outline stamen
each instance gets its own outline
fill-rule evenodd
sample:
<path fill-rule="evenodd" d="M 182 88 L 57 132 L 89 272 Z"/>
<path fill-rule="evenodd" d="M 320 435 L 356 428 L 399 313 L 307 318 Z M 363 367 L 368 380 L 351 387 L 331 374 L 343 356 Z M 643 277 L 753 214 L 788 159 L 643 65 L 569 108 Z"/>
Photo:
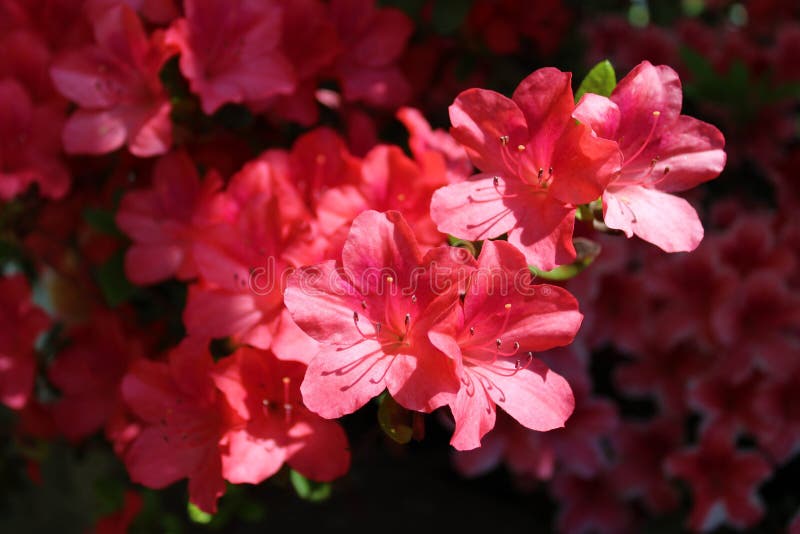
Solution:
<path fill-rule="evenodd" d="M 291 420 L 292 404 L 290 403 L 289 388 L 291 380 L 289 377 L 282 377 L 283 389 L 283 406 L 285 414 L 285 419 L 288 424 Z"/>
<path fill-rule="evenodd" d="M 523 152 L 526 148 L 526 146 L 521 144 L 517 146 L 517 150 L 520 152 Z"/>
<path fill-rule="evenodd" d="M 501 145 L 505 147 L 506 146 L 508 145 L 510 139 L 508 135 L 504 135 L 499 138 Z"/>
<path fill-rule="evenodd" d="M 474 327 L 470 327 L 469 330 L 470 335 L 473 336 L 475 335 L 475 329 Z"/>
<path fill-rule="evenodd" d="M 404 321 L 405 328 L 405 332 L 407 335 L 410 325 L 411 317 L 410 313 L 406 313 Z"/>
<path fill-rule="evenodd" d="M 655 131 L 657 125 L 661 114 L 660 111 L 653 111 L 652 116 L 653 114 L 654 119 L 649 132 L 644 142 L 634 155 L 629 158 L 624 162 L 623 167 L 627 166 L 630 163 L 636 159 L 645 149 L 651 140 Z"/>

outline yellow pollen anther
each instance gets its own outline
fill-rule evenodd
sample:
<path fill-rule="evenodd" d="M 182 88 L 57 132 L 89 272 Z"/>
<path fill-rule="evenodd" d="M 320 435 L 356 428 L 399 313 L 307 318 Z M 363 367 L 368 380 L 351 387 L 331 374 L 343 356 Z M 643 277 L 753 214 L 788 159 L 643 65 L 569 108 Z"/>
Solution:
<path fill-rule="evenodd" d="M 401 193 L 397 195 L 397 200 L 402 202 L 403 201 L 406 199 L 406 195 Z"/>
<path fill-rule="evenodd" d="M 394 278 L 391 276 L 387 276 L 386 281 L 391 284 L 394 282 Z"/>
<path fill-rule="evenodd" d="M 520 152 L 524 151 L 526 149 L 525 145 L 524 145 L 521 144 L 517 146 L 517 150 Z"/>
<path fill-rule="evenodd" d="M 511 308 L 511 304 L 510 303 L 506 303 L 504 306 L 505 309 L 508 310 Z"/>
<path fill-rule="evenodd" d="M 660 116 L 661 112 L 659 111 L 653 111 L 653 113 L 652 113 L 654 117 L 656 117 Z"/>

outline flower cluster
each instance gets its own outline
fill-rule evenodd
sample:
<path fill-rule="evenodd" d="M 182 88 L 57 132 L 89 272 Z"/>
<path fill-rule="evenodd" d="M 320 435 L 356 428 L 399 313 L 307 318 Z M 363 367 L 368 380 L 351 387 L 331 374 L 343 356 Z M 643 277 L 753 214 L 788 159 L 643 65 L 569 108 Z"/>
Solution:
<path fill-rule="evenodd" d="M 680 508 L 679 480 L 693 499 L 686 525 L 695 530 L 755 525 L 764 513 L 754 491 L 800 448 L 800 418 L 793 398 L 800 381 L 799 231 L 790 214 L 800 203 L 790 176 L 799 154 L 771 155 L 763 170 L 781 193 L 772 212 L 731 195 L 709 210 L 701 186 L 730 167 L 726 138 L 716 127 L 687 113 L 720 118 L 720 113 L 684 104 L 683 75 L 689 97 L 701 87 L 695 72 L 603 51 L 630 70 L 618 81 L 610 62 L 599 62 L 579 84 L 570 73 L 546 66 L 522 77 L 509 97 L 492 89 L 485 68 L 466 78 L 453 75 L 453 39 L 426 34 L 426 27 L 444 25 L 442 7 L 432 2 L 415 15 L 368 0 L 5 0 L 0 2 L 0 401 L 13 415 L 13 432 L 31 479 L 41 484 L 47 461 L 36 445 L 61 441 L 76 449 L 102 444 L 124 466 L 116 512 L 93 518 L 96 531 L 124 531 L 147 504 L 138 486 L 161 491 L 185 479 L 191 516 L 199 522 L 215 521 L 244 484 L 290 481 L 306 499 L 358 466 L 365 441 L 353 420 L 376 406 L 385 443 L 422 441 L 426 425 L 447 431 L 454 467 L 465 476 L 480 476 L 503 462 L 518 483 L 544 481 L 559 504 L 558 529 L 567 532 L 624 532 Z M 553 54 L 576 15 L 559 0 L 548 1 L 548 18 L 524 2 L 476 0 L 458 35 L 497 54 Z M 778 79 L 796 79 L 789 55 L 798 33 L 785 30 L 774 47 Z M 598 18 L 588 32 L 599 43 L 614 20 Z M 449 129 L 434 128 L 426 118 L 440 116 L 449 104 Z"/>

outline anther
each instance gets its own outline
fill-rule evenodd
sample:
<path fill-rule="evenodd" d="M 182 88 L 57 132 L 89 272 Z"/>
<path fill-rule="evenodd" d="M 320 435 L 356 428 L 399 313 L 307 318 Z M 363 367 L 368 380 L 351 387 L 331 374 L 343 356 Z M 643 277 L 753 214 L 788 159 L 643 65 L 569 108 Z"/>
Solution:
<path fill-rule="evenodd" d="M 411 301 L 412 303 L 416 303 L 417 302 L 417 298 L 416 295 L 412 295 L 411 297 Z"/>
<path fill-rule="evenodd" d="M 510 140 L 508 135 L 504 135 L 499 137 L 499 139 L 502 145 L 505 146 L 509 143 L 509 139 Z"/>
<path fill-rule="evenodd" d="M 526 146 L 521 144 L 517 146 L 517 150 L 520 152 L 524 151 L 526 148 Z"/>
<path fill-rule="evenodd" d="M 548 168 L 548 172 L 550 176 L 551 175 L 553 174 L 553 168 L 552 166 Z"/>
<path fill-rule="evenodd" d="M 411 316 L 410 313 L 406 313 L 404 321 L 404 324 L 407 331 L 410 325 Z"/>
<path fill-rule="evenodd" d="M 361 303 L 362 309 L 366 310 L 367 306 L 367 304 L 365 300 L 362 300 Z"/>
<path fill-rule="evenodd" d="M 504 307 L 506 310 L 510 310 L 512 305 L 510 304 L 512 303 L 506 303 L 504 306 Z"/>
<path fill-rule="evenodd" d="M 544 169 L 543 168 L 540 168 L 538 169 L 537 178 L 540 179 L 542 178 L 544 173 Z"/>
<path fill-rule="evenodd" d="M 494 178 L 493 176 L 493 185 L 494 187 L 498 187 L 499 185 L 499 177 L 495 176 Z"/>
<path fill-rule="evenodd" d="M 392 276 L 388 276 L 387 275 L 386 280 L 389 284 L 392 284 L 394 282 L 394 278 Z"/>
<path fill-rule="evenodd" d="M 669 165 L 668 167 L 667 165 L 664 169 L 663 174 L 665 175 L 669 173 L 670 171 Z"/>
<path fill-rule="evenodd" d="M 470 335 L 473 336 L 474 336 L 475 332 L 475 328 L 474 327 L 470 327 L 469 330 Z"/>

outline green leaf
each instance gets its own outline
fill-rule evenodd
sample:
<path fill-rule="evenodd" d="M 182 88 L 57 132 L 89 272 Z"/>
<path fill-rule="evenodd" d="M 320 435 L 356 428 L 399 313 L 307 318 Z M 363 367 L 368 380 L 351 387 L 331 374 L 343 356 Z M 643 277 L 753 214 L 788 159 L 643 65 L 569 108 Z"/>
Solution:
<path fill-rule="evenodd" d="M 615 71 L 611 63 L 607 60 L 603 60 L 592 68 L 581 83 L 575 95 L 575 102 L 579 101 L 584 94 L 588 92 L 608 97 L 610 96 L 617 83 Z"/>
<path fill-rule="evenodd" d="M 136 291 L 136 287 L 129 282 L 124 273 L 124 250 L 119 250 L 104 264 L 99 267 L 96 274 L 98 284 L 108 305 L 114 307 L 128 300 Z"/>
<path fill-rule="evenodd" d="M 190 501 L 187 506 L 187 513 L 190 520 L 195 523 L 202 524 L 209 524 L 213 520 L 214 516 L 202 510 L 192 503 Z"/>
<path fill-rule="evenodd" d="M 413 428 L 413 413 L 399 405 L 387 392 L 379 399 L 378 418 L 379 425 L 386 435 L 399 444 L 407 444 L 412 438 L 414 433 Z"/>
<path fill-rule="evenodd" d="M 332 487 L 330 483 L 326 483 L 311 481 L 295 470 L 290 470 L 290 480 L 296 492 L 299 497 L 310 502 L 320 502 L 329 498 L 332 491 Z"/>
<path fill-rule="evenodd" d="M 574 243 L 577 256 L 575 261 L 570 264 L 560 266 L 550 271 L 543 271 L 533 266 L 528 266 L 535 277 L 550 281 L 561 281 L 568 280 L 576 276 L 590 265 L 601 252 L 601 248 L 599 244 L 588 239 L 582 238 L 575 238 Z"/>
<path fill-rule="evenodd" d="M 122 236 L 122 234 L 117 226 L 112 212 L 96 208 L 86 208 L 83 212 L 83 218 L 90 227 L 102 234 L 114 236 Z"/>

